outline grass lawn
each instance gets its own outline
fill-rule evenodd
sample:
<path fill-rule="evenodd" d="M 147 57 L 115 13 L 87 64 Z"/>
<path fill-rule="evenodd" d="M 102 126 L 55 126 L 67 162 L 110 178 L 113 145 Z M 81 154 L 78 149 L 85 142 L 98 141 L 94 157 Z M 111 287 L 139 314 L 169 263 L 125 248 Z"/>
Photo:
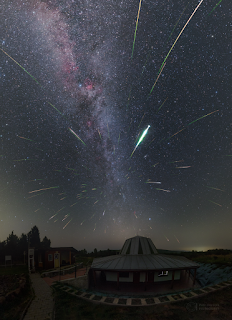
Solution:
<path fill-rule="evenodd" d="M 13 266 L 11 267 L 6 267 L 8 268 L 2 267 L 0 269 L 0 277 L 6 275 L 12 276 L 12 277 L 17 274 L 22 274 L 23 272 L 26 276 L 27 281 L 25 287 L 18 296 L 11 298 L 11 300 L 7 301 L 0 305 L 0 319 L 3 320 L 19 320 L 27 304 L 31 297 L 30 283 L 29 280 L 28 270 L 27 266 Z"/>
<path fill-rule="evenodd" d="M 232 254 L 223 255 L 219 255 L 211 254 L 213 255 L 202 254 L 198 254 L 196 253 L 195 255 L 191 256 L 191 253 L 185 255 L 183 252 L 183 256 L 185 256 L 189 259 L 197 262 L 204 263 L 210 263 L 218 265 L 232 266 Z"/>
<path fill-rule="evenodd" d="M 28 274 L 28 266 L 22 265 L 18 266 L 14 266 L 10 267 L 11 266 L 5 267 L 0 267 L 0 276 L 3 275 L 8 275 L 21 274 L 23 273 Z"/>
<path fill-rule="evenodd" d="M 232 286 L 216 292 L 212 292 L 205 296 L 194 299 L 173 303 L 143 307 L 133 307 L 111 306 L 89 302 L 73 296 L 58 289 L 55 290 L 55 294 L 56 298 L 55 303 L 55 312 L 56 320 L 72 320 L 76 319 L 89 320 L 139 320 L 189 320 L 223 319 L 231 319 L 232 309 L 231 300 L 232 302 Z"/>

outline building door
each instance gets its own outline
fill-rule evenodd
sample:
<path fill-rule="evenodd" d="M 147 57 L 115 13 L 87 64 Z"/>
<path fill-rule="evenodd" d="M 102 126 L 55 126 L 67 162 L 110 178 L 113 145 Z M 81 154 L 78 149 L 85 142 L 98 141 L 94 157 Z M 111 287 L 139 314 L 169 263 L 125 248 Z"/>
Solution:
<path fill-rule="evenodd" d="M 148 271 L 148 281 L 149 283 L 153 283 L 154 281 L 154 271 Z"/>
<path fill-rule="evenodd" d="M 60 253 L 54 253 L 54 268 L 59 268 L 60 266 Z"/>
<path fill-rule="evenodd" d="M 133 283 L 139 283 L 140 281 L 140 272 L 133 272 Z"/>

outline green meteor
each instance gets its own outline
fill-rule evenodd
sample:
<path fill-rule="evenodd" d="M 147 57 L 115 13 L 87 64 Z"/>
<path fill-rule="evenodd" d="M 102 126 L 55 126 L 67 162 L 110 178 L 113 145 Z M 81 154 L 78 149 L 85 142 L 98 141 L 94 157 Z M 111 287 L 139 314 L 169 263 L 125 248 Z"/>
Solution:
<path fill-rule="evenodd" d="M 170 38 L 172 35 L 176 27 L 182 16 L 189 4 L 190 3 L 188 3 L 181 14 L 173 29 L 170 35 L 169 36 L 169 37 L 166 43 L 167 43 Z"/>
<path fill-rule="evenodd" d="M 142 141 L 147 133 L 150 127 L 150 126 L 149 124 L 142 134 L 140 138 L 133 151 L 130 157 L 131 158 L 136 149 Z"/>
<path fill-rule="evenodd" d="M 188 126 L 197 121 L 212 114 L 220 110 L 216 110 L 203 116 L 195 120 L 188 124 Z"/>
<path fill-rule="evenodd" d="M 221 2 L 223 0 L 220 0 L 216 5 L 211 11 L 208 15 L 209 16 L 216 8 Z"/>
<path fill-rule="evenodd" d="M 1 51 L 5 54 L 12 60 L 21 68 L 31 77 L 34 81 L 42 87 L 42 86 L 29 72 L 15 60 L 6 52 L 2 49 L 0 48 Z"/>

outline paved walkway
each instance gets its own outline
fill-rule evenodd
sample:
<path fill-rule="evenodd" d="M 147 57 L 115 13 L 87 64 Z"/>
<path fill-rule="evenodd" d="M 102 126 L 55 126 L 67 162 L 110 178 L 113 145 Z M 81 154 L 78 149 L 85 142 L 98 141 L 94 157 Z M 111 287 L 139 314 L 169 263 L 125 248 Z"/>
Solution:
<path fill-rule="evenodd" d="M 23 320 L 52 320 L 52 318 L 54 303 L 52 294 L 52 290 L 46 282 L 41 278 L 40 274 L 34 273 L 36 274 L 30 274 L 30 277 L 32 282 L 32 286 L 34 290 L 35 294 L 35 297 L 29 307 Z"/>

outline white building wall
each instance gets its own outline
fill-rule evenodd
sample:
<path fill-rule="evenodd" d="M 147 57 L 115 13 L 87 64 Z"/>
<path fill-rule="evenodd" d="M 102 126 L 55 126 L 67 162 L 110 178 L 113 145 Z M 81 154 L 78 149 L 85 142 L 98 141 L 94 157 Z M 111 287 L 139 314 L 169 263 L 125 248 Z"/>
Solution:
<path fill-rule="evenodd" d="M 106 281 L 117 281 L 117 272 L 105 272 L 106 277 Z M 129 277 L 125 278 L 126 277 L 119 277 L 119 282 L 133 282 L 133 274 L 131 271 L 129 274 Z"/>
<path fill-rule="evenodd" d="M 145 282 L 146 278 L 146 273 L 144 272 L 140 272 L 140 282 Z"/>
<path fill-rule="evenodd" d="M 172 271 L 169 271 L 167 276 L 157 276 L 162 272 L 155 272 L 154 277 L 154 282 L 158 282 L 172 280 Z M 106 271 L 105 273 L 106 277 L 106 281 L 116 281 L 117 283 L 117 272 L 108 272 Z M 125 278 L 126 277 L 119 277 L 119 282 L 133 282 L 133 273 L 131 272 L 129 272 L 129 277 Z M 140 272 L 140 282 L 145 282 L 146 278 L 146 273 L 144 272 Z M 180 278 L 180 270 L 177 270 L 175 271 L 174 280 L 179 280 Z M 165 273 L 165 270 L 164 271 Z"/>
<path fill-rule="evenodd" d="M 115 272 L 105 272 L 106 277 L 106 281 L 117 281 L 117 273 Z"/>

